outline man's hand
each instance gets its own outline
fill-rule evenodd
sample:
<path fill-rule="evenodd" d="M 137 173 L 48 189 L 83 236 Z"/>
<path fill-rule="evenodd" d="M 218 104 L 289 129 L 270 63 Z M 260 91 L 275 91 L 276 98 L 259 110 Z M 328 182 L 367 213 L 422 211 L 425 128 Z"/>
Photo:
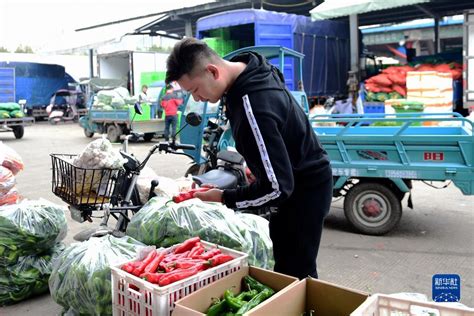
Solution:
<path fill-rule="evenodd" d="M 194 195 L 195 198 L 198 198 L 202 200 L 202 201 L 215 202 L 222 202 L 222 197 L 223 191 L 219 189 L 211 189 L 205 192 L 196 192 Z"/>

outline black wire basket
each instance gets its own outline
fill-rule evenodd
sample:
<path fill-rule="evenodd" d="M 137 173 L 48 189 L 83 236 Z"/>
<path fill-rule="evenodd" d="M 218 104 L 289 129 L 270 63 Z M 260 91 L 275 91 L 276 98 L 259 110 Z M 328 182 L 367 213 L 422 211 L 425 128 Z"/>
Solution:
<path fill-rule="evenodd" d="M 82 168 L 74 166 L 72 162 L 77 155 L 63 154 L 51 154 L 52 164 L 52 192 L 65 202 L 79 209 L 89 208 L 102 208 L 104 204 L 110 203 L 113 196 L 120 192 L 119 186 L 125 181 L 121 181 L 125 176 L 125 171 L 121 169 L 93 168 Z"/>

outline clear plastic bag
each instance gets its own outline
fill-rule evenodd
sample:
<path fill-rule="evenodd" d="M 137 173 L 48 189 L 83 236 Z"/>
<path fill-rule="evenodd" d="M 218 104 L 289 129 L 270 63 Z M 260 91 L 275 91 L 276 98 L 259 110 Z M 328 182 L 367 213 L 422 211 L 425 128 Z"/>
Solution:
<path fill-rule="evenodd" d="M 77 167 L 87 169 L 105 169 L 103 170 L 78 170 L 75 172 L 76 194 L 91 192 L 94 192 L 98 195 L 102 195 L 109 184 L 108 181 L 117 171 L 107 169 L 121 169 L 126 161 L 117 149 L 114 149 L 109 140 L 104 137 L 89 143 L 79 155 L 73 159 L 72 164 Z"/>
<path fill-rule="evenodd" d="M 24 169 L 24 165 L 21 156 L 14 150 L 0 141 L 0 165 L 7 168 L 15 175 L 19 172 Z"/>
<path fill-rule="evenodd" d="M 247 250 L 252 248 L 252 239 L 249 232 L 245 228 L 245 226 L 235 214 L 233 210 L 227 208 L 221 204 L 213 203 L 205 203 L 198 199 L 192 199 L 179 203 L 175 203 L 165 198 L 153 198 L 137 213 L 133 217 L 127 228 L 127 234 L 149 245 L 155 245 L 159 247 L 168 247 L 180 243 L 189 238 L 197 236 L 204 240 L 237 250 L 246 252 Z"/>
<path fill-rule="evenodd" d="M 159 185 L 155 189 L 154 191 L 157 197 L 164 197 L 170 199 L 175 195 L 176 195 L 180 192 L 178 184 L 172 179 L 165 177 L 161 177 L 156 174 L 150 167 L 145 167 L 140 173 L 137 182 L 137 186 L 139 194 L 140 200 L 144 205 L 148 200 L 149 193 L 151 186 L 151 181 L 155 179 L 159 181 Z"/>
<path fill-rule="evenodd" d="M 57 243 L 54 247 L 42 254 L 20 257 L 17 263 L 4 267 L 0 267 L 0 306 L 13 304 L 32 296 L 44 293 L 48 291 L 48 282 L 52 269 L 53 262 L 65 247 L 63 243 Z"/>
<path fill-rule="evenodd" d="M 254 214 L 246 213 L 239 213 L 235 215 L 241 220 L 241 222 L 245 225 L 245 229 L 249 231 L 252 239 L 252 248 L 247 252 L 249 255 L 249 264 L 266 269 L 273 269 L 274 265 L 273 248 L 273 244 L 269 234 L 269 223 L 266 219 Z"/>
<path fill-rule="evenodd" d="M 118 150 L 113 148 L 113 147 L 109 140 L 104 137 L 102 137 L 91 142 L 86 146 L 82 153 L 77 156 L 73 161 L 74 165 L 81 168 L 94 168 L 121 169 L 126 161 L 122 156 Z"/>
<path fill-rule="evenodd" d="M 21 196 L 16 188 L 15 186 L 7 192 L 3 192 L 5 193 L 0 192 L 0 206 L 9 205 L 15 204 L 19 202 L 21 198 Z"/>
<path fill-rule="evenodd" d="M 57 205 L 43 199 L 38 200 L 25 200 L 18 204 L 2 206 L 0 208 L 0 266 L 10 265 L 16 263 L 19 257 L 38 254 L 48 250 L 65 237 L 67 232 L 67 225 L 63 207 Z"/>
<path fill-rule="evenodd" d="M 7 167 L 0 166 L 0 196 L 2 193 L 6 193 L 12 189 L 15 185 L 16 181 L 14 176 L 10 169 L 6 168 Z"/>
<path fill-rule="evenodd" d="M 138 251 L 142 248 L 143 244 L 129 237 L 117 238 L 110 235 L 101 237 L 93 237 L 86 241 L 81 243 L 75 243 L 66 248 L 54 263 L 53 268 L 49 282 L 49 287 L 53 300 L 67 309 L 71 308 L 75 312 L 88 315 L 112 315 L 111 278 L 110 265 L 117 265 L 135 258 Z"/>

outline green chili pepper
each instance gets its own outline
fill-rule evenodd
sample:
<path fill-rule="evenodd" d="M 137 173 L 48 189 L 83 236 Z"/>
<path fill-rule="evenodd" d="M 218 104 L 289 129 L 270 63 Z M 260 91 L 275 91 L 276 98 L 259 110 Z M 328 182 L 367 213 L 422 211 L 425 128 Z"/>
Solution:
<path fill-rule="evenodd" d="M 226 303 L 226 304 L 230 309 L 230 310 L 234 312 L 240 309 L 246 302 L 239 299 L 235 297 L 234 296 L 233 292 L 230 290 L 226 290 L 224 293 L 224 299 Z"/>
<path fill-rule="evenodd" d="M 251 276 L 248 275 L 244 277 L 244 281 L 247 286 L 252 290 L 258 290 L 256 291 L 261 292 L 265 289 L 269 290 L 273 295 L 275 291 L 269 287 L 259 282 Z"/>
<path fill-rule="evenodd" d="M 258 305 L 268 298 L 274 294 L 274 291 L 270 289 L 266 288 L 254 297 L 247 303 L 246 303 L 238 310 L 236 314 L 237 316 L 242 315 Z"/>
<path fill-rule="evenodd" d="M 219 303 L 214 303 L 207 311 L 206 315 L 209 316 L 217 316 L 221 314 L 224 310 L 226 306 L 226 301 L 224 300 L 220 301 L 217 302 Z"/>

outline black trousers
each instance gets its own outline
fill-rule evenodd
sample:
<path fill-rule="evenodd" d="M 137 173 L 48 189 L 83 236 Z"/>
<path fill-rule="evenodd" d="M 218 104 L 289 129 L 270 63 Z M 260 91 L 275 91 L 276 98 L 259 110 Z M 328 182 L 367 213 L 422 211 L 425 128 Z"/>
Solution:
<path fill-rule="evenodd" d="M 332 198 L 332 192 L 333 182 L 331 176 L 328 180 L 313 186 L 305 186 L 302 188 L 294 191 L 289 201 L 284 205 L 279 207 L 278 211 L 271 216 L 270 221 L 270 236 L 272 240 L 275 263 L 274 271 L 292 276 L 302 279 L 308 276 L 318 278 L 316 260 L 319 248 L 322 232 L 324 220 L 329 211 Z"/>

